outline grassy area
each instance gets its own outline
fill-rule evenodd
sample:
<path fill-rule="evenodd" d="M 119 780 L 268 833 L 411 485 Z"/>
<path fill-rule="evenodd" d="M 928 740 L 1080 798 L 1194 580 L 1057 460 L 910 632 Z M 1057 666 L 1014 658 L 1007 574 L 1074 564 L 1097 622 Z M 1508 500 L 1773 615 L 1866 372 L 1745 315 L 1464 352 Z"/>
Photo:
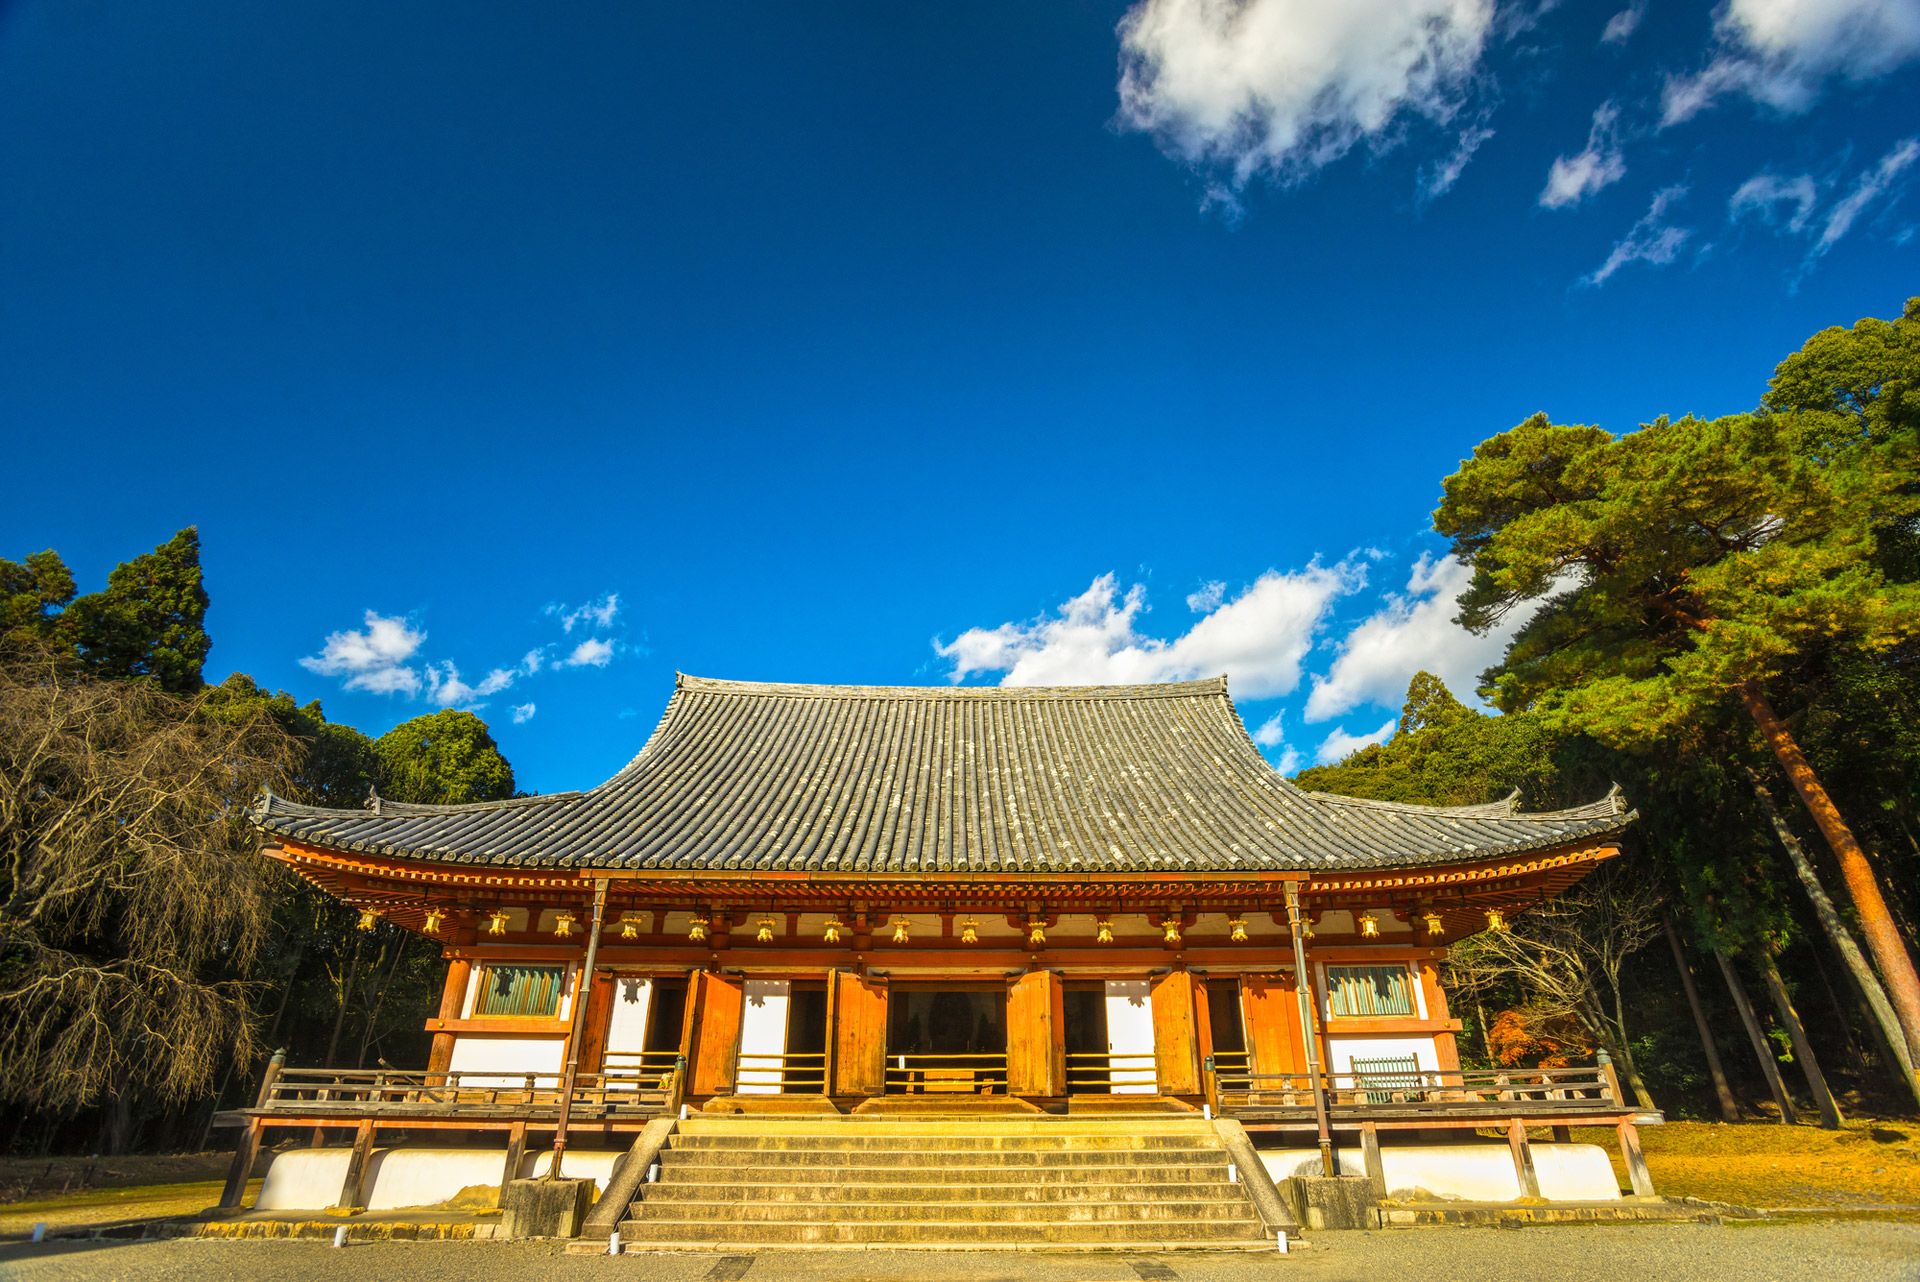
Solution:
<path fill-rule="evenodd" d="M 1805 1125 L 1681 1122 L 1642 1128 L 1639 1133 L 1657 1192 L 1670 1197 L 1689 1196 L 1756 1207 L 1920 1205 L 1920 1124 L 1857 1121 L 1836 1132 Z M 1572 1138 L 1608 1148 L 1623 1188 L 1627 1181 L 1612 1130 L 1576 1128 Z"/>
<path fill-rule="evenodd" d="M 0 1205 L 0 1237 L 26 1237 L 36 1222 L 46 1222 L 50 1231 L 134 1221 L 196 1215 L 217 1204 L 225 1181 L 215 1180 L 95 1189 Z M 260 1179 L 249 1183 L 248 1202 L 258 1197 Z"/>

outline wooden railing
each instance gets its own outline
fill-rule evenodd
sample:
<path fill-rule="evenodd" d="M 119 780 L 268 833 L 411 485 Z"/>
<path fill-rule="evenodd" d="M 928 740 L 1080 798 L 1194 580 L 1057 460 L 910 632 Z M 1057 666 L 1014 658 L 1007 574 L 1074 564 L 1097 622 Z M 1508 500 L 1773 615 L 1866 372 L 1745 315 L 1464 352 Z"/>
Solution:
<path fill-rule="evenodd" d="M 1158 1090 L 1156 1059 L 1153 1053 L 1119 1054 L 1104 1052 L 1070 1052 L 1065 1056 L 1068 1094 L 1153 1094 Z"/>
<path fill-rule="evenodd" d="M 735 1094 L 776 1093 L 824 1094 L 826 1087 L 826 1052 L 752 1053 L 739 1053 L 734 1090 Z"/>
<path fill-rule="evenodd" d="M 1519 1070 L 1435 1070 L 1401 1069 L 1361 1072 L 1328 1072 L 1319 1074 L 1330 1112 L 1341 1117 L 1390 1112 L 1398 1114 L 1484 1114 L 1490 1116 L 1619 1112 L 1623 1106 L 1606 1068 L 1591 1066 Z M 1253 1072 L 1242 1055 L 1214 1054 L 1205 1061 L 1209 1097 L 1220 1110 L 1230 1114 L 1313 1113 L 1313 1076 L 1302 1073 Z"/>
<path fill-rule="evenodd" d="M 1005 1094 L 1007 1087 L 1007 1056 L 1003 1053 L 922 1053 L 888 1055 L 885 1082 L 886 1092 L 891 1094 L 948 1093 Z"/>
<path fill-rule="evenodd" d="M 284 1068 L 268 1083 L 257 1106 L 264 1112 L 307 1115 L 472 1116 L 506 1114 L 531 1117 L 558 1113 L 562 1092 L 562 1074 L 553 1071 L 451 1070 L 444 1071 L 352 1070 Z M 684 1062 L 677 1056 L 665 1069 L 623 1069 L 577 1074 L 570 1107 L 575 1116 L 646 1115 L 677 1111 L 684 1091 Z"/>

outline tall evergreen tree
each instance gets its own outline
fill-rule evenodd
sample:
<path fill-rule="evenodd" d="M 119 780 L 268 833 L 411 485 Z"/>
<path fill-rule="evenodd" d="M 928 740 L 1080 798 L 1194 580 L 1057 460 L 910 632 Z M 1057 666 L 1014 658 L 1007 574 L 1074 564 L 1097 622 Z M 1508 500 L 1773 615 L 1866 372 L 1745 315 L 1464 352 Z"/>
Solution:
<path fill-rule="evenodd" d="M 203 585 L 198 531 L 190 526 L 151 552 L 121 564 L 111 572 L 106 590 L 75 599 L 62 614 L 59 625 L 92 675 L 105 678 L 150 678 L 170 693 L 189 693 L 202 687 L 201 668 L 212 645 L 203 625 L 209 601 Z"/>

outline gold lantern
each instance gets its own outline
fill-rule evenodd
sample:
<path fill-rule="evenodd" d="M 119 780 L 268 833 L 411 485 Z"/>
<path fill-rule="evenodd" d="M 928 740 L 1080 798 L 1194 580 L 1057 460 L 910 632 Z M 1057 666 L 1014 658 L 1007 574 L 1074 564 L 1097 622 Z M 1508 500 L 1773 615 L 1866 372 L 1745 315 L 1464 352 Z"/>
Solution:
<path fill-rule="evenodd" d="M 1114 937 L 1111 920 L 1107 918 L 1098 918 L 1096 923 L 1097 927 L 1096 942 L 1100 944 L 1110 944 L 1114 942 Z"/>
<path fill-rule="evenodd" d="M 566 911 L 557 913 L 554 934 L 558 938 L 566 938 L 570 937 L 577 919 L 573 913 Z"/>
<path fill-rule="evenodd" d="M 1444 923 L 1441 915 L 1431 909 L 1424 913 L 1422 918 L 1429 936 L 1438 936 L 1444 934 Z"/>
<path fill-rule="evenodd" d="M 381 915 L 379 911 L 371 908 L 366 908 L 361 910 L 357 926 L 360 931 L 373 931 Z"/>
<path fill-rule="evenodd" d="M 1028 941 L 1029 945 L 1035 948 L 1043 947 L 1046 943 L 1045 924 L 1043 919 L 1037 917 L 1030 920 Z"/>
<path fill-rule="evenodd" d="M 896 944 L 905 944 L 909 942 L 909 932 L 910 922 L 908 918 L 896 917 L 892 923 L 893 930 L 892 942 Z"/>
<path fill-rule="evenodd" d="M 696 915 L 691 919 L 688 938 L 692 942 L 698 943 L 707 940 L 709 931 L 710 919 L 704 916 Z"/>
<path fill-rule="evenodd" d="M 639 933 L 640 914 L 630 911 L 623 911 L 620 916 L 621 938 L 626 939 L 633 939 L 638 937 Z"/>
<path fill-rule="evenodd" d="M 978 922 L 970 918 L 961 924 L 960 940 L 964 944 L 977 944 L 979 940 L 978 931 Z"/>
<path fill-rule="evenodd" d="M 1488 929 L 1495 932 L 1505 932 L 1508 928 L 1501 910 L 1489 908 L 1484 911 Z"/>
<path fill-rule="evenodd" d="M 1360 933 L 1363 938 L 1377 938 L 1379 934 L 1378 916 L 1370 912 L 1365 912 L 1359 917 Z"/>
<path fill-rule="evenodd" d="M 773 942 L 775 921 L 771 915 L 763 915 L 759 920 L 757 926 L 756 941 L 763 944 Z"/>
<path fill-rule="evenodd" d="M 844 927 L 835 914 L 829 917 L 824 926 L 824 942 L 830 944 L 840 943 Z"/>
<path fill-rule="evenodd" d="M 1176 946 L 1180 944 L 1182 938 L 1179 917 L 1169 916 L 1163 921 L 1163 934 L 1164 942 L 1170 946 Z"/>
<path fill-rule="evenodd" d="M 1230 942 L 1237 943 L 1247 942 L 1248 938 L 1247 924 L 1243 916 L 1235 916 L 1229 920 L 1230 932 Z"/>
<path fill-rule="evenodd" d="M 492 936 L 504 936 L 507 932 L 507 927 L 510 920 L 510 915 L 505 909 L 496 909 L 489 914 L 489 921 L 488 934 Z"/>
<path fill-rule="evenodd" d="M 424 931 L 429 934 L 439 934 L 441 923 L 445 920 L 446 914 L 443 910 L 435 908 L 428 910 L 425 916 Z"/>

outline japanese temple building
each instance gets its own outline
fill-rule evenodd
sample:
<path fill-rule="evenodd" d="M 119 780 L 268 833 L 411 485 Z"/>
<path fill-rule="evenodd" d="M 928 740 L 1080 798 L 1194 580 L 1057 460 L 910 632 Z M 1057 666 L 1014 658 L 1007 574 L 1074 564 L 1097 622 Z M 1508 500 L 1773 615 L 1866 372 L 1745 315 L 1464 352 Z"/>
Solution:
<path fill-rule="evenodd" d="M 1137 687 L 915 688 L 767 684 L 681 676 L 655 732 L 626 768 L 591 790 L 444 807 L 370 800 L 365 810 L 322 809 L 266 795 L 255 812 L 269 855 L 362 914 L 441 940 L 450 963 L 427 1064 L 407 1078 L 328 1074 L 330 1090 L 288 1068 L 250 1116 L 255 1125 L 352 1126 L 352 1107 L 376 1108 L 381 1130 L 423 1127 L 622 1135 L 663 1112 L 811 1115 L 1015 1110 L 1045 1118 L 1106 1106 L 1239 1116 L 1254 1133 L 1350 1131 L 1437 1126 L 1434 1101 L 1454 1100 L 1458 1125 L 1561 1124 L 1589 1115 L 1631 1129 L 1633 1111 L 1589 1068 L 1586 1089 L 1496 1095 L 1462 1073 L 1440 965 L 1449 945 L 1521 914 L 1610 858 L 1631 817 L 1617 793 L 1580 809 L 1522 815 L 1508 801 L 1462 807 L 1404 806 L 1304 791 L 1272 769 L 1243 729 L 1223 678 Z"/>

